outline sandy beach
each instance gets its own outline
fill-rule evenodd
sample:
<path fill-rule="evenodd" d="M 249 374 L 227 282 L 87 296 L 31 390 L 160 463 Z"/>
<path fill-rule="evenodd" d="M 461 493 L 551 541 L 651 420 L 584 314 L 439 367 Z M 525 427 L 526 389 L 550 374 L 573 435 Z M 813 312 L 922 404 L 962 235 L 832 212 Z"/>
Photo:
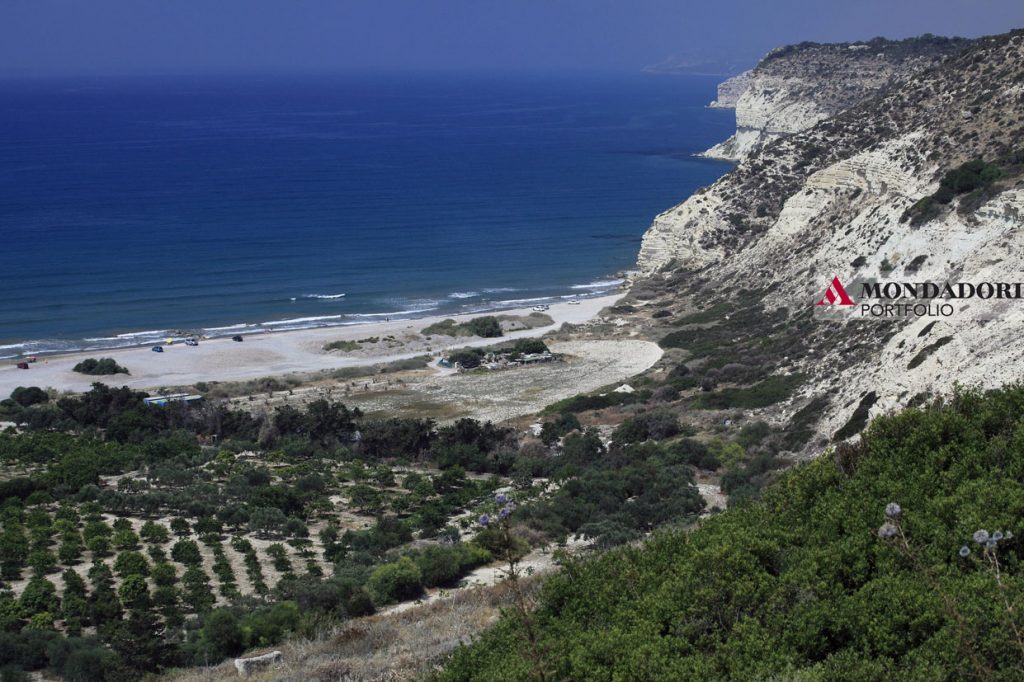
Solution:
<path fill-rule="evenodd" d="M 112 385 L 151 390 L 214 381 L 227 382 L 298 373 L 310 373 L 348 367 L 389 362 L 425 354 L 436 355 L 449 348 L 491 345 L 500 339 L 435 336 L 426 339 L 418 332 L 429 325 L 449 317 L 462 321 L 488 314 L 527 316 L 533 311 L 529 308 L 490 313 L 388 321 L 354 325 L 246 335 L 242 344 L 225 338 L 202 341 L 197 348 L 178 343 L 165 347 L 163 353 L 155 353 L 148 347 L 74 353 L 42 357 L 27 370 L 18 369 L 15 361 L 6 361 L 0 368 L 0 396 L 6 397 L 17 386 L 36 386 L 64 391 L 85 391 L 96 381 Z M 604 308 L 613 304 L 623 293 L 581 300 L 578 304 L 554 303 L 546 312 L 553 320 L 553 325 L 506 333 L 502 340 L 540 336 L 566 323 L 579 324 L 592 319 Z M 76 373 L 71 368 L 85 357 L 111 357 L 132 373 L 97 377 Z M 359 351 L 323 351 L 324 344 L 336 341 L 358 341 L 375 338 L 377 342 L 361 344 Z"/>

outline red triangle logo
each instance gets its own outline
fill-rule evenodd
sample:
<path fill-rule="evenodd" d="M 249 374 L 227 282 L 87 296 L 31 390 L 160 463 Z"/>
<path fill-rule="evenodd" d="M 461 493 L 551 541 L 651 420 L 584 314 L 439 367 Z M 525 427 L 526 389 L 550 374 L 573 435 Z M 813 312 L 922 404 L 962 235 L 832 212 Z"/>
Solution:
<path fill-rule="evenodd" d="M 850 306 L 855 305 L 854 301 L 850 298 L 838 277 L 834 277 L 831 283 L 825 292 L 823 297 L 817 302 L 816 306 L 833 305 Z"/>

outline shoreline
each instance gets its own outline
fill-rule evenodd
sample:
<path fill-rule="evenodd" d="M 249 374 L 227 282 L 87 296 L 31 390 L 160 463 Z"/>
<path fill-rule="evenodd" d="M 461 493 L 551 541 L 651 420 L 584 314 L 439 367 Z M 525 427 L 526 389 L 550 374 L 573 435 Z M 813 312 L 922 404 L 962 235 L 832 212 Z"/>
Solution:
<path fill-rule="evenodd" d="M 229 382 L 292 374 L 323 372 L 342 368 L 381 364 L 428 354 L 432 356 L 453 348 L 485 346 L 519 338 L 537 337 L 558 329 L 565 323 L 578 324 L 591 320 L 626 294 L 625 288 L 612 294 L 579 299 L 579 303 L 552 303 L 546 313 L 554 322 L 545 326 L 506 333 L 498 338 L 422 336 L 420 330 L 439 321 L 451 318 L 463 320 L 492 315 L 530 315 L 532 307 L 466 313 L 285 330 L 242 330 L 243 342 L 233 342 L 229 336 L 203 340 L 198 347 L 190 347 L 178 342 L 164 347 L 164 353 L 153 353 L 147 345 L 50 354 L 42 357 L 27 370 L 17 369 L 18 358 L 5 360 L 0 368 L 0 398 L 6 398 L 17 386 L 35 386 L 73 392 L 87 391 L 95 382 L 138 389 L 152 389 L 193 385 L 199 382 Z M 87 357 L 110 357 L 130 371 L 130 375 L 91 376 L 75 373 L 71 367 Z M 365 346 L 354 352 L 323 351 L 323 345 L 334 341 L 363 341 Z"/>
<path fill-rule="evenodd" d="M 158 329 L 111 332 L 109 336 L 87 337 L 76 339 L 45 338 L 21 340 L 10 339 L 0 342 L 0 365 L 6 362 L 19 363 L 30 357 L 52 357 L 74 353 L 103 353 L 162 344 L 170 340 L 181 342 L 190 337 L 210 340 L 241 335 L 359 326 L 395 320 L 415 320 L 439 317 L 457 317 L 502 314 L 528 306 L 543 304 L 551 305 L 575 299 L 581 301 L 605 296 L 622 290 L 629 282 L 629 272 L 619 272 L 609 278 L 571 286 L 561 292 L 515 299 L 491 300 L 487 298 L 477 301 L 465 300 L 480 297 L 482 292 L 455 292 L 442 300 L 432 300 L 429 308 L 378 312 L 358 312 L 292 313 L 300 316 L 256 322 L 217 323 L 219 326 L 168 327 Z M 346 294 L 323 295 L 310 294 L 302 298 L 327 299 L 344 299 Z M 508 289 L 508 293 L 532 294 L 537 291 Z M 483 292 L 506 293 L 505 289 L 489 290 Z M 451 307 L 464 300 L 463 305 Z"/>

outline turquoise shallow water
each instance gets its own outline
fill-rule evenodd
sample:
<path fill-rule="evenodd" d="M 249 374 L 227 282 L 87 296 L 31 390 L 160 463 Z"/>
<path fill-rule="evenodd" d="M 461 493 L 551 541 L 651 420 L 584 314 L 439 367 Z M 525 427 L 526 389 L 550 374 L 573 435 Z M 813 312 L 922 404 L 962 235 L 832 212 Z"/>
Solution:
<path fill-rule="evenodd" d="M 716 78 L 635 76 L 565 78 L 417 76 L 0 81 L 0 357 L 51 350 L 110 347 L 150 341 L 175 328 L 227 333 L 251 324 L 277 329 L 506 307 L 567 296 L 599 294 L 615 286 L 615 272 L 633 267 L 640 237 L 654 215 L 719 177 L 729 166 L 691 157 L 732 132 L 732 113 L 704 108 L 715 92 Z"/>

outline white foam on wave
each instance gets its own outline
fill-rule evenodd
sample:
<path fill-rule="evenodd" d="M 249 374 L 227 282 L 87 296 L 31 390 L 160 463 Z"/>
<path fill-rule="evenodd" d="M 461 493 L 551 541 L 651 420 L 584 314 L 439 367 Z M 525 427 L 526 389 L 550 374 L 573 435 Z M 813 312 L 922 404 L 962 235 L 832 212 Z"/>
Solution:
<path fill-rule="evenodd" d="M 344 293 L 339 293 L 337 294 L 306 294 L 302 297 L 310 299 L 331 300 L 339 299 L 344 297 L 347 295 Z"/>
<path fill-rule="evenodd" d="M 362 318 L 368 318 L 391 317 L 416 314 L 433 311 L 439 308 L 435 306 L 433 307 L 429 307 L 405 310 L 376 313 L 370 313 L 350 314 L 349 317 Z"/>
<path fill-rule="evenodd" d="M 250 325 L 243 323 L 219 327 L 211 327 L 205 328 L 205 331 L 211 332 L 226 331 L 232 331 L 244 329 L 249 327 Z"/>
<path fill-rule="evenodd" d="M 448 298 L 455 299 L 466 299 L 476 297 L 480 295 L 480 292 L 472 291 L 467 292 L 454 292 L 449 294 Z"/>
<path fill-rule="evenodd" d="M 604 280 L 596 281 L 585 284 L 572 285 L 570 288 L 574 290 L 587 289 L 593 289 L 608 288 L 618 286 L 624 283 L 625 279 L 617 279 L 613 280 Z"/>
<path fill-rule="evenodd" d="M 498 287 L 496 288 L 487 288 L 483 289 L 483 293 L 507 293 L 511 292 L 518 291 L 518 289 L 507 287 Z"/>
<path fill-rule="evenodd" d="M 497 305 L 519 305 L 543 302 L 553 300 L 553 297 L 549 296 L 543 297 L 516 299 L 512 299 L 497 301 L 494 303 Z"/>
<path fill-rule="evenodd" d="M 307 323 L 321 322 L 331 320 L 339 319 L 343 316 L 339 315 L 320 316 L 297 318 L 283 320 L 269 321 L 261 323 L 262 326 L 272 326 L 291 325 Z"/>
<path fill-rule="evenodd" d="M 118 339 L 134 339 L 142 337 L 157 337 L 170 336 L 171 334 L 170 330 L 151 330 L 119 334 L 115 337 Z"/>

